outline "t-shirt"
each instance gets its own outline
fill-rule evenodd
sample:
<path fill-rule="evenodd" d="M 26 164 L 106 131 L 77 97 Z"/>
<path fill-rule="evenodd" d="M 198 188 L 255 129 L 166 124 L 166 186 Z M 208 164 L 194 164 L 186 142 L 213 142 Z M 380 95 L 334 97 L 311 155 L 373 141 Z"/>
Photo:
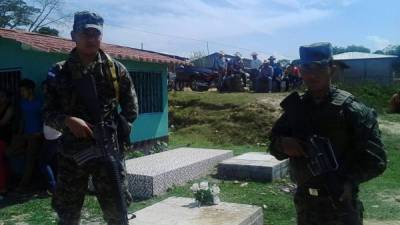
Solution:
<path fill-rule="evenodd" d="M 293 69 L 293 75 L 299 77 L 300 77 L 300 72 L 299 67 L 295 66 Z"/>
<path fill-rule="evenodd" d="M 220 58 L 215 59 L 214 63 L 213 68 L 219 70 L 226 69 L 227 65 L 226 61 L 224 57 Z"/>
<path fill-rule="evenodd" d="M 253 59 L 250 63 L 250 69 L 259 69 L 262 64 L 261 60 L 257 59 Z"/>
<path fill-rule="evenodd" d="M 272 69 L 274 69 L 274 77 L 276 78 L 281 76 L 283 72 L 282 68 L 278 66 L 276 66 Z"/>
<path fill-rule="evenodd" d="M 42 118 L 42 101 L 38 99 L 33 99 L 32 101 L 25 99 L 21 99 L 21 108 L 23 123 L 24 128 L 23 129 L 24 134 L 29 134 L 38 133 L 42 132 L 42 127 L 43 123 Z"/>

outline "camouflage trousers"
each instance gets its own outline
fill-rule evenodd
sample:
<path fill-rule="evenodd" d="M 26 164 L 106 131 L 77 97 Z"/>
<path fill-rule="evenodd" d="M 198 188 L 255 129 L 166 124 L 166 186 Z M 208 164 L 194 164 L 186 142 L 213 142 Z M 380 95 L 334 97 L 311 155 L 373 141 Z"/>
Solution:
<path fill-rule="evenodd" d="M 80 222 L 81 210 L 88 188 L 88 179 L 90 174 L 93 180 L 93 184 L 96 190 L 96 195 L 103 213 L 103 217 L 107 224 L 112 225 L 121 224 L 121 214 L 118 207 L 115 192 L 117 190 L 112 190 L 111 180 L 108 172 L 100 160 L 93 160 L 88 162 L 81 166 L 77 165 L 75 161 L 59 154 L 58 159 L 58 171 L 56 192 L 52 200 L 52 206 L 57 213 L 59 218 L 58 225 L 78 225 Z M 125 164 L 124 160 L 119 160 L 119 169 L 122 177 L 122 187 L 126 201 L 126 205 L 129 206 L 132 201 L 132 198 L 128 190 L 126 175 Z"/>
<path fill-rule="evenodd" d="M 297 215 L 297 225 L 363 225 L 363 207 L 361 201 L 356 197 L 346 202 L 342 202 L 336 201 L 331 198 L 327 196 L 312 196 L 305 193 L 296 192 L 294 199 Z"/>

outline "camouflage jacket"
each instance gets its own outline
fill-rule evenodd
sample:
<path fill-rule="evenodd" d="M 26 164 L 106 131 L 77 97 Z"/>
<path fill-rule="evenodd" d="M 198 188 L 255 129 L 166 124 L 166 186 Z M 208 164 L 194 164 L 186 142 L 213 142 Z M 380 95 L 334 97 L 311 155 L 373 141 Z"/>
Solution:
<path fill-rule="evenodd" d="M 353 183 L 355 186 L 381 174 L 386 169 L 386 154 L 381 139 L 377 121 L 377 115 L 374 110 L 357 101 L 350 93 L 331 87 L 327 98 L 321 103 L 315 103 L 309 93 L 304 94 L 301 99 L 301 103 L 306 112 L 301 120 L 304 120 L 306 128 L 302 127 L 296 127 L 288 115 L 296 115 L 297 112 L 290 112 L 284 111 L 283 115 L 277 120 L 272 129 L 270 139 L 270 153 L 280 160 L 289 158 L 280 148 L 279 137 L 294 137 L 302 139 L 301 133 L 310 133 L 329 138 L 333 149 L 339 162 L 339 170 L 336 172 L 341 181 Z M 293 158 L 290 158 L 290 173 L 291 177 L 299 186 L 304 185 L 321 185 L 324 179 L 320 176 L 313 176 L 307 166 L 307 159 L 304 157 Z"/>
<path fill-rule="evenodd" d="M 89 113 L 86 106 L 81 99 L 79 99 L 72 85 L 72 79 L 78 79 L 84 76 L 92 75 L 95 79 L 97 92 L 104 120 L 109 121 L 115 121 L 115 113 L 119 103 L 120 109 L 120 113 L 129 123 L 133 123 L 138 114 L 138 102 L 133 83 L 127 69 L 119 62 L 115 60 L 110 61 L 108 57 L 104 52 L 100 50 L 95 61 L 85 66 L 80 62 L 79 57 L 75 49 L 71 52 L 68 60 L 57 63 L 49 70 L 47 81 L 47 93 L 45 93 L 44 112 L 44 120 L 47 125 L 63 133 L 62 138 L 62 153 L 67 156 L 75 153 L 80 150 L 87 148 L 94 144 L 94 140 L 77 139 L 66 126 L 64 122 L 66 116 L 70 116 L 77 117 L 94 125 L 93 117 Z M 119 95 L 116 95 L 116 91 L 112 80 L 111 67 L 109 63 L 114 63 L 119 88 Z M 115 96 L 119 96 L 118 101 Z"/>

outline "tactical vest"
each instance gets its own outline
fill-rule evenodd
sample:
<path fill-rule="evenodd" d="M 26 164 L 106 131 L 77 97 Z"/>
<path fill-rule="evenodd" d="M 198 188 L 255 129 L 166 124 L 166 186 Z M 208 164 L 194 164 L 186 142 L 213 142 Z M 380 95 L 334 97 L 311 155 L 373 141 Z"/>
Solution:
<path fill-rule="evenodd" d="M 346 109 L 353 99 L 353 96 L 349 93 L 339 90 L 335 90 L 331 101 L 327 101 L 320 104 L 313 104 L 312 101 L 302 102 L 307 111 L 305 121 L 307 125 L 305 132 L 318 135 L 324 137 L 329 138 L 336 156 L 339 162 L 340 166 L 338 173 L 345 170 L 348 161 L 347 157 L 350 155 L 348 151 L 354 150 L 353 136 L 354 136 L 352 129 L 351 122 L 346 114 Z M 291 162 L 291 174 L 293 179 L 300 185 L 304 183 L 312 185 L 321 183 L 321 179 L 318 177 L 313 177 L 307 166 L 307 160 L 303 158 L 294 158 L 290 160 Z"/>
<path fill-rule="evenodd" d="M 100 89 L 98 95 L 105 96 L 106 98 L 110 98 L 114 99 L 113 108 L 118 106 L 119 99 L 120 95 L 119 86 L 119 76 L 117 76 L 119 68 L 113 60 L 107 53 L 101 52 L 101 55 L 105 57 L 105 62 L 101 64 L 102 66 L 97 65 L 94 69 L 96 73 L 100 73 L 104 75 L 104 80 L 96 76 L 96 82 L 103 82 L 103 86 L 107 87 L 105 92 Z M 61 69 L 60 72 L 65 80 L 68 96 L 65 96 L 66 104 L 69 108 L 77 106 L 77 102 L 79 102 L 76 92 L 72 86 L 72 79 L 80 79 L 83 75 L 80 67 L 75 66 L 73 63 L 67 60 L 60 63 L 59 65 Z M 108 92 L 108 90 L 112 90 L 112 93 Z"/>

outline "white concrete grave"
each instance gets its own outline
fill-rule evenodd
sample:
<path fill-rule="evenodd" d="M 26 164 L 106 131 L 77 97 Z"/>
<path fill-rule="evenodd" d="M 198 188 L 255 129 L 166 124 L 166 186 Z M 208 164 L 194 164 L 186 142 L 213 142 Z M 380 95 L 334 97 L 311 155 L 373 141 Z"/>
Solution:
<path fill-rule="evenodd" d="M 135 212 L 136 218 L 130 221 L 130 225 L 263 225 L 263 211 L 260 207 L 256 206 L 232 203 L 227 203 L 223 202 L 217 205 L 197 207 L 196 203 L 194 203 L 194 199 L 177 197 L 170 197 L 170 198 L 143 209 Z"/>
<path fill-rule="evenodd" d="M 288 160 L 279 161 L 269 154 L 261 152 L 250 152 L 239 156 L 222 161 L 218 166 L 218 176 L 223 179 L 251 180 L 260 181 L 271 181 L 282 178 L 287 174 L 288 168 Z"/>
<path fill-rule="evenodd" d="M 175 185 L 181 185 L 189 181 L 200 178 L 205 175 L 220 162 L 233 156 L 232 151 L 228 150 L 207 149 L 195 148 L 179 148 L 173 150 L 128 160 L 126 161 L 129 190 L 134 197 L 143 198 L 149 198 L 155 195 L 158 195 L 164 192 L 169 188 Z"/>

